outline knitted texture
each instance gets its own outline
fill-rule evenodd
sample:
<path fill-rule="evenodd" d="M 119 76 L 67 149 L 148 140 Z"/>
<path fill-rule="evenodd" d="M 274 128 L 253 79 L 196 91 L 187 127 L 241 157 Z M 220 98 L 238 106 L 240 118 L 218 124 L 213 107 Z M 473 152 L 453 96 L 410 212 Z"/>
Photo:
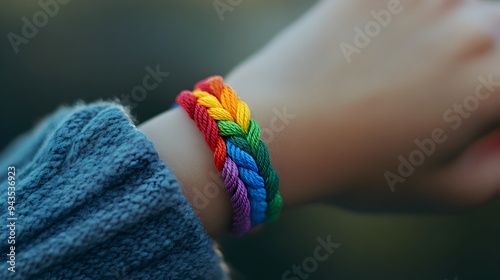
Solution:
<path fill-rule="evenodd" d="M 282 199 L 278 190 L 279 180 L 277 173 L 272 167 L 266 145 L 260 138 L 260 129 L 258 125 L 250 116 L 250 110 L 245 102 L 241 101 L 232 88 L 224 84 L 221 76 L 214 76 L 198 83 L 193 92 L 183 90 L 176 100 L 188 113 L 198 127 L 205 135 L 205 140 L 214 152 L 214 159 L 216 167 L 223 173 L 223 178 L 227 181 L 224 175 L 229 173 L 225 168 L 225 162 L 235 162 L 237 169 L 231 169 L 230 177 L 238 177 L 246 186 L 251 209 L 250 214 L 251 226 L 255 227 L 263 222 L 269 222 L 278 218 L 282 205 Z M 233 204 L 233 231 L 237 233 L 246 232 L 247 228 L 241 226 L 247 219 L 246 212 L 242 212 L 242 206 L 247 207 L 243 196 L 237 196 L 232 185 L 228 185 L 228 191 L 232 198 Z"/>
<path fill-rule="evenodd" d="M 108 102 L 63 109 L 39 127 L 37 131 L 20 139 L 0 157 L 0 178 L 2 193 L 2 201 L 7 201 L 7 166 L 15 166 L 17 171 L 16 200 L 16 273 L 9 272 L 5 261 L 1 262 L 0 279 L 224 279 L 219 257 L 215 252 L 211 241 L 185 198 L 174 176 L 160 159 L 152 144 L 144 134 L 135 129 L 123 108 Z M 10 245 L 6 242 L 9 232 L 3 229 L 0 233 L 0 251 L 6 253 Z M 7 211 L 1 211 L 0 218 L 7 222 Z"/>

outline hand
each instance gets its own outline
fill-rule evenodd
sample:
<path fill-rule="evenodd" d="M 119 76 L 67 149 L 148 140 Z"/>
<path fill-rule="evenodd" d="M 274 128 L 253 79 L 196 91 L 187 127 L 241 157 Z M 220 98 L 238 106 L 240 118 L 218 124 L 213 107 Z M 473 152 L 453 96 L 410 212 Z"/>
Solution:
<path fill-rule="evenodd" d="M 500 30 L 500 4 L 480 1 L 434 0 L 411 1 L 372 0 L 334 0 L 321 2 L 260 52 L 234 70 L 226 80 L 250 106 L 253 115 L 266 132 L 273 162 L 281 178 L 280 188 L 287 206 L 323 200 L 328 200 L 352 209 L 401 210 L 453 210 L 482 203 L 498 194 L 500 186 L 500 154 L 490 143 L 500 142 L 500 137 L 493 135 L 485 140 L 484 136 L 495 128 L 500 116 L 500 54 L 493 30 Z M 282 122 L 283 111 L 291 118 Z"/>
<path fill-rule="evenodd" d="M 500 4 L 479 1 L 437 0 L 405 1 L 379 0 L 324 0 L 281 34 L 264 49 L 235 69 L 226 80 L 250 106 L 253 116 L 262 127 L 264 140 L 269 147 L 272 162 L 281 177 L 280 187 L 285 207 L 307 203 L 327 200 L 352 209 L 401 210 L 457 209 L 482 203 L 498 194 L 500 189 L 500 154 L 491 143 L 500 142 L 500 136 L 483 137 L 494 129 L 500 118 L 500 67 L 500 55 L 492 30 L 499 29 Z M 213 163 L 213 155 L 195 125 L 181 109 L 177 107 L 139 126 L 153 142 L 160 155 L 178 178 L 185 194 L 209 233 L 214 237 L 228 231 L 231 219 L 231 209 L 228 196 Z"/>

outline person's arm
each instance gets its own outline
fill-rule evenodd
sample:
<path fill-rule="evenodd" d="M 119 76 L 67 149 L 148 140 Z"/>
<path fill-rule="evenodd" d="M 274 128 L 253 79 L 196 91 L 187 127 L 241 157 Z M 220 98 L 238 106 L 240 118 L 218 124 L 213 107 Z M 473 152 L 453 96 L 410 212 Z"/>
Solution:
<path fill-rule="evenodd" d="M 491 31 L 499 28 L 500 3 L 425 0 L 421 1 L 351 1 L 322 1 L 262 50 L 231 72 L 226 81 L 250 107 L 253 116 L 263 129 L 263 139 L 269 147 L 271 159 L 281 179 L 280 189 L 285 207 L 316 201 L 329 200 L 352 209 L 399 210 L 450 210 L 482 203 L 496 196 L 500 189 L 500 173 L 494 171 L 500 157 L 493 152 L 470 163 L 471 153 L 475 154 L 475 143 L 494 128 L 499 118 L 500 96 L 495 92 L 500 90 L 500 52 L 495 43 L 495 34 Z M 213 165 L 213 156 L 195 125 L 181 109 L 173 109 L 140 126 L 152 141 L 163 159 L 172 169 L 180 181 L 186 195 L 211 235 L 217 236 L 229 230 L 231 215 L 229 199 Z M 371 37 L 363 33 L 369 24 L 378 24 L 380 31 Z M 220 192 L 215 196 L 205 190 L 212 182 L 220 186 Z M 391 22 L 382 27 L 372 14 Z M 201 192 L 210 203 L 203 203 L 198 196 Z M 404 162 L 417 162 L 408 167 L 400 167 Z M 427 151 L 422 151 L 422 142 L 427 143 Z M 358 46 L 364 37 L 365 46 Z"/>

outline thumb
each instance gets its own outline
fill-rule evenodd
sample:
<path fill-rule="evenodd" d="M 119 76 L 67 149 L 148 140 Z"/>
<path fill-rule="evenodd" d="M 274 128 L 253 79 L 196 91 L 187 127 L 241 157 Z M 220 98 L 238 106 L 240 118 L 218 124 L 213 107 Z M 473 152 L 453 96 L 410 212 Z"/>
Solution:
<path fill-rule="evenodd" d="M 447 196 L 443 198 L 458 207 L 466 207 L 479 205 L 500 195 L 500 129 L 496 129 L 473 143 L 460 155 L 455 159 L 444 169 L 442 169 L 436 177 L 435 183 L 441 186 L 438 188 L 434 188 L 442 192 L 437 196 Z"/>

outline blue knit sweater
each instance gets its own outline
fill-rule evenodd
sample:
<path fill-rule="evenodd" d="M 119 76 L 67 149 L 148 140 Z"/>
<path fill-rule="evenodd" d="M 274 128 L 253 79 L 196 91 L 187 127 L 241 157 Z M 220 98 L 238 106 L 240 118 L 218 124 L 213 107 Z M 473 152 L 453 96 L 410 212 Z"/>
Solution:
<path fill-rule="evenodd" d="M 179 185 L 174 176 L 160 159 L 152 144 L 143 133 L 137 130 L 122 107 L 107 103 L 98 103 L 92 105 L 61 109 L 33 132 L 19 139 L 0 156 L 0 182 L 1 198 L 0 217 L 3 224 L 15 223 L 15 245 L 7 243 L 12 233 L 8 226 L 0 229 L 0 253 L 3 257 L 0 266 L 0 279 L 223 279 L 224 275 L 212 241 L 206 234 L 190 205 L 182 194 Z M 7 208 L 8 166 L 15 166 L 15 205 L 14 216 L 10 216 Z M 15 272 L 7 270 L 13 263 L 8 263 L 11 246 L 15 246 Z M 17 220 L 7 219 L 15 216 Z"/>

